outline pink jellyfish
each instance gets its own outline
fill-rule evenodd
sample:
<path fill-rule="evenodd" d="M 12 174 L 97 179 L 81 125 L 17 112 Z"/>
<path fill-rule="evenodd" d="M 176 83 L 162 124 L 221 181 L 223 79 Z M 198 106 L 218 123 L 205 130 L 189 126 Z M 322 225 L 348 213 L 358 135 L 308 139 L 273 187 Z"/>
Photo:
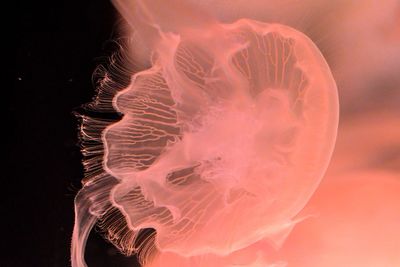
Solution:
<path fill-rule="evenodd" d="M 126 254 L 139 253 L 143 266 L 231 266 L 238 263 L 247 266 L 279 266 L 268 257 L 250 256 L 252 248 L 260 252 L 260 244 L 268 244 L 272 250 L 280 248 L 299 218 L 294 218 L 307 202 L 318 185 L 328 165 L 335 141 L 338 118 L 338 102 L 336 86 L 328 66 L 316 46 L 303 34 L 286 26 L 243 19 L 231 24 L 218 23 L 201 12 L 183 4 L 177 9 L 169 9 L 167 1 L 115 1 L 116 6 L 142 40 L 133 47 L 141 50 L 142 58 L 150 67 L 134 73 L 128 86 L 116 93 L 118 88 L 109 80 L 103 83 L 93 106 L 100 110 L 112 107 L 123 115 L 122 119 L 115 123 L 83 117 L 82 136 L 90 144 L 83 149 L 88 156 L 104 151 L 103 157 L 90 157 L 86 163 L 91 172 L 76 200 L 76 219 L 72 248 L 72 263 L 74 267 L 86 266 L 84 259 L 84 247 L 89 232 L 96 222 L 103 228 L 107 238 Z M 141 230 L 153 228 L 156 233 L 147 238 L 139 238 Z M 169 254 L 176 255 L 178 261 L 173 257 L 161 257 Z M 96 140 L 103 143 L 93 145 Z"/>

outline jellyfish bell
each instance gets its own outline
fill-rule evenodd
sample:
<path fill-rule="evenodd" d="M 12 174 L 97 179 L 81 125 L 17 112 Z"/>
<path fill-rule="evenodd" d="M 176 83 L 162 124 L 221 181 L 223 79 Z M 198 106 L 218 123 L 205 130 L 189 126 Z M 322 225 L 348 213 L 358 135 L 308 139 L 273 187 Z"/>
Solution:
<path fill-rule="evenodd" d="M 318 185 L 327 167 L 334 145 L 338 120 L 338 103 L 336 86 L 326 62 L 316 46 L 303 34 L 289 27 L 243 19 L 231 24 L 223 24 L 199 19 L 199 14 L 189 6 L 182 6 L 189 13 L 181 15 L 177 10 L 166 9 L 160 14 L 160 7 L 167 4 L 163 1 L 114 1 L 125 18 L 143 38 L 143 43 L 148 43 L 151 51 L 150 68 L 134 73 L 129 85 L 112 98 L 113 108 L 123 115 L 122 119 L 103 128 L 101 135 L 104 149 L 102 164 L 107 179 L 115 179 L 102 188 L 98 182 L 85 185 L 77 199 L 77 218 L 73 240 L 73 266 L 84 266 L 82 251 L 89 230 L 100 219 L 109 239 L 122 251 L 131 253 L 139 250 L 135 243 L 142 229 L 154 228 L 156 236 L 144 242 L 145 257 L 149 258 L 150 250 L 187 257 L 208 254 L 226 256 L 266 239 L 276 250 L 280 247 L 297 221 L 295 217 L 304 206 Z M 135 14 L 141 11 L 143 15 L 137 19 Z M 142 25 L 149 27 L 150 31 L 143 31 Z M 86 211 L 92 217 L 84 217 Z"/>
<path fill-rule="evenodd" d="M 169 43 L 169 38 L 159 41 L 163 54 L 158 55 L 152 69 L 135 75 L 130 86 L 118 94 L 114 103 L 117 109 L 124 113 L 124 118 L 106 129 L 104 136 L 106 151 L 105 164 L 109 172 L 121 180 L 112 192 L 114 200 L 129 222 L 131 229 L 154 228 L 157 233 L 155 243 L 160 251 L 171 251 L 187 256 L 205 253 L 227 254 L 263 238 L 279 244 L 293 225 L 293 218 L 305 204 L 317 186 L 328 164 L 335 140 L 338 112 L 336 86 L 328 67 L 319 51 L 307 37 L 293 29 L 280 25 L 273 25 L 247 20 L 241 20 L 233 24 L 222 26 L 224 35 L 231 37 L 222 40 L 237 40 L 237 44 L 227 43 L 223 45 L 202 40 L 195 34 L 193 43 L 189 30 L 182 36 L 174 38 L 177 43 Z M 141 211 L 139 198 L 150 203 L 151 208 L 145 212 Z M 128 197 L 134 188 L 139 188 L 141 196 Z M 222 47 L 228 47 L 229 55 Z"/>

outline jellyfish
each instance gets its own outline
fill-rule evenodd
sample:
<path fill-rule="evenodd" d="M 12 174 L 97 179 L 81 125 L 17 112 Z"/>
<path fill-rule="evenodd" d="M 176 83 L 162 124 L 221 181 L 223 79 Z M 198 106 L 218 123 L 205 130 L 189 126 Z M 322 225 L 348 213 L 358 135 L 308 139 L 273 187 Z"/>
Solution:
<path fill-rule="evenodd" d="M 82 122 L 81 132 L 87 176 L 75 201 L 76 218 L 72 241 L 72 267 L 86 267 L 84 257 L 85 245 L 89 232 L 97 223 L 109 241 L 127 255 L 138 253 L 142 266 L 284 266 L 284 261 L 274 259 L 268 254 L 279 249 L 300 218 L 296 217 L 316 189 L 327 168 L 335 143 L 338 120 L 338 99 L 336 85 L 325 59 L 310 39 L 299 31 L 281 24 L 242 19 L 229 23 L 221 23 L 208 14 L 184 1 L 141 1 L 115 0 L 114 4 L 120 12 L 129 26 L 125 30 L 137 39 L 118 55 L 134 58 L 130 65 L 117 57 L 112 60 L 112 74 L 107 72 L 99 86 L 98 95 L 88 107 L 97 112 L 118 112 L 123 117 L 116 121 L 101 119 L 91 116 L 81 116 Z M 131 73 L 127 83 L 119 80 L 127 69 Z M 142 235 L 146 229 L 155 229 L 150 235 Z"/>

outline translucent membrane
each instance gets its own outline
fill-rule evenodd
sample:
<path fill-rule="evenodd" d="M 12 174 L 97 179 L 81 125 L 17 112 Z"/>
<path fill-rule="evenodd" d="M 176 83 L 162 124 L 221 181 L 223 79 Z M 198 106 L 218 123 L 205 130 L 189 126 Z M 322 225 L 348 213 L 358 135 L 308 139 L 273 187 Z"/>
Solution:
<path fill-rule="evenodd" d="M 286 26 L 243 19 L 231 24 L 218 23 L 200 12 L 182 4 L 175 11 L 167 7 L 167 1 L 115 1 L 116 5 L 141 39 L 134 48 L 141 46 L 143 58 L 149 62 L 150 68 L 134 72 L 129 85 L 117 93 L 119 84 L 106 79 L 101 85 L 98 97 L 92 106 L 95 110 L 108 110 L 112 107 L 124 115 L 119 122 L 102 121 L 84 117 L 82 132 L 85 153 L 89 153 L 86 163 L 89 173 L 83 188 L 76 198 L 76 219 L 72 248 L 72 263 L 74 267 L 84 266 L 84 246 L 90 230 L 97 221 L 109 240 L 127 255 L 138 252 L 143 266 L 231 266 L 238 263 L 247 266 L 281 266 L 269 257 L 259 257 L 265 242 L 273 250 L 279 249 L 297 221 L 295 217 L 304 206 L 318 185 L 327 167 L 334 145 L 338 120 L 338 103 L 336 86 L 326 62 L 316 47 L 304 34 Z M 142 239 L 140 231 L 153 227 L 155 234 Z M 166 256 L 160 262 L 160 254 Z"/>

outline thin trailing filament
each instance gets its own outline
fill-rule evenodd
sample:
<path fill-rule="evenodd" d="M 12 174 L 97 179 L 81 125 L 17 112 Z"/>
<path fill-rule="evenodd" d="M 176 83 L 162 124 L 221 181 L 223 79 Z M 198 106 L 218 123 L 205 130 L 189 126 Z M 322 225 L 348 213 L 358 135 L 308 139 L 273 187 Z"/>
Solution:
<path fill-rule="evenodd" d="M 273 250 L 279 249 L 297 221 L 295 217 L 307 202 L 318 185 L 327 167 L 334 145 L 338 120 L 338 105 L 336 86 L 326 62 L 314 44 L 303 34 L 287 26 L 243 19 L 230 24 L 218 23 L 211 19 L 200 20 L 201 15 L 186 5 L 181 8 L 196 16 L 168 10 L 163 15 L 159 10 L 166 5 L 158 1 L 114 1 L 117 7 L 142 39 L 148 54 L 148 66 L 141 69 L 132 64 L 128 69 L 132 75 L 129 82 L 123 83 L 106 75 L 101 85 L 94 110 L 114 110 L 123 115 L 119 121 L 107 121 L 83 116 L 82 135 L 84 152 L 91 153 L 85 162 L 88 170 L 88 177 L 76 199 L 76 218 L 72 247 L 72 263 L 74 267 L 86 266 L 84 260 L 85 241 L 92 227 L 97 224 L 112 243 L 127 255 L 138 253 L 143 266 L 232 266 L 236 264 L 247 266 L 285 266 L 271 258 L 259 256 L 265 243 Z M 185 260 L 177 265 L 172 262 L 157 263 L 160 255 L 169 253 Z M 254 257 L 237 256 L 249 251 L 258 251 Z M 154 228 L 152 234 L 143 237 L 142 232 Z M 115 61 L 110 66 L 128 65 Z M 120 54 L 128 53 L 134 45 Z"/>

